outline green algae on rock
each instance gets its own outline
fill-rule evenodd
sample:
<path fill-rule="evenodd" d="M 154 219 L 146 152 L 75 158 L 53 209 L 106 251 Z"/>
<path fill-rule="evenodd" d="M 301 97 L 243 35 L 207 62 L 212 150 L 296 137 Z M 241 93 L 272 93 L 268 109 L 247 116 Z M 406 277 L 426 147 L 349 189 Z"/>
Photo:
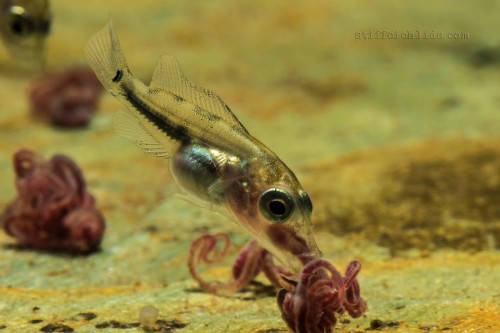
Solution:
<path fill-rule="evenodd" d="M 498 248 L 500 241 L 500 141 L 493 139 L 473 141 L 458 140 L 454 141 L 431 141 L 411 146 L 353 154 L 337 160 L 308 167 L 307 171 L 316 176 L 310 186 L 312 196 L 317 198 L 315 205 L 317 227 L 329 230 L 338 235 L 357 233 L 395 251 L 413 248 L 428 250 L 440 248 L 452 248 L 471 251 Z"/>

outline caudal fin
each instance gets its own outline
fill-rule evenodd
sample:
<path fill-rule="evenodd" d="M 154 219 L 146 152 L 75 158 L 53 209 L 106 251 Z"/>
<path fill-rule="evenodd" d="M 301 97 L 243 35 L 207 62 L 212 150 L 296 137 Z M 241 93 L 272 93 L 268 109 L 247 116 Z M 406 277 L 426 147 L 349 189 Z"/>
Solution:
<path fill-rule="evenodd" d="M 113 94 L 118 94 L 121 90 L 121 83 L 131 77 L 131 74 L 122 51 L 118 38 L 114 30 L 111 18 L 107 25 L 100 31 L 93 36 L 87 43 L 85 49 L 86 58 L 90 66 L 106 89 Z"/>

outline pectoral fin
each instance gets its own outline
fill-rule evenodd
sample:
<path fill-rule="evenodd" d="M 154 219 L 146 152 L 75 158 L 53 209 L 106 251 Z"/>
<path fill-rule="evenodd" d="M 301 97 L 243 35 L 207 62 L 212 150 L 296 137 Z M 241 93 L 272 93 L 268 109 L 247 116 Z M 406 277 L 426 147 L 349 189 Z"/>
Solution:
<path fill-rule="evenodd" d="M 157 140 L 153 136 L 149 134 L 146 128 L 147 124 L 147 119 L 139 119 L 137 115 L 131 111 L 127 110 L 121 110 L 123 111 L 116 112 L 113 117 L 113 124 L 116 131 L 119 135 L 131 141 L 135 142 L 147 153 L 163 158 L 169 158 L 170 155 L 165 147 Z M 150 126 L 154 126 L 152 123 Z"/>

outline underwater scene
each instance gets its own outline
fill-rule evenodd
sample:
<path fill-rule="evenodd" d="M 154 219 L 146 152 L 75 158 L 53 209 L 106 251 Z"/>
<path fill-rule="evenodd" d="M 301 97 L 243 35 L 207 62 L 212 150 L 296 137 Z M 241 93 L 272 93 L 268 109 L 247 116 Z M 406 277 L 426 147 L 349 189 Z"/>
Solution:
<path fill-rule="evenodd" d="M 326 333 L 331 332 L 500 332 L 500 38 L 498 32 L 498 0 L 421 2 L 316 0 L 310 1 L 202 1 L 158 0 L 126 1 L 0 0 L 0 332 Z"/>

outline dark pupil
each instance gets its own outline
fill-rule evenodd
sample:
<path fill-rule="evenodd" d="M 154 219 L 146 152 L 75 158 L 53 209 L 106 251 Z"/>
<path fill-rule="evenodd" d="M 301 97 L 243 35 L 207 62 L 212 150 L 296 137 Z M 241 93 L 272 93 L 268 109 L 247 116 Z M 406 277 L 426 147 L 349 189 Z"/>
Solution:
<path fill-rule="evenodd" d="M 281 215 L 285 214 L 286 210 L 286 207 L 284 203 L 280 200 L 274 200 L 269 203 L 269 210 L 275 215 Z"/>
<path fill-rule="evenodd" d="M 30 33 L 30 25 L 26 18 L 21 16 L 17 16 L 13 18 L 13 19 L 10 26 L 13 33 L 19 35 L 25 35 L 29 33 Z"/>

